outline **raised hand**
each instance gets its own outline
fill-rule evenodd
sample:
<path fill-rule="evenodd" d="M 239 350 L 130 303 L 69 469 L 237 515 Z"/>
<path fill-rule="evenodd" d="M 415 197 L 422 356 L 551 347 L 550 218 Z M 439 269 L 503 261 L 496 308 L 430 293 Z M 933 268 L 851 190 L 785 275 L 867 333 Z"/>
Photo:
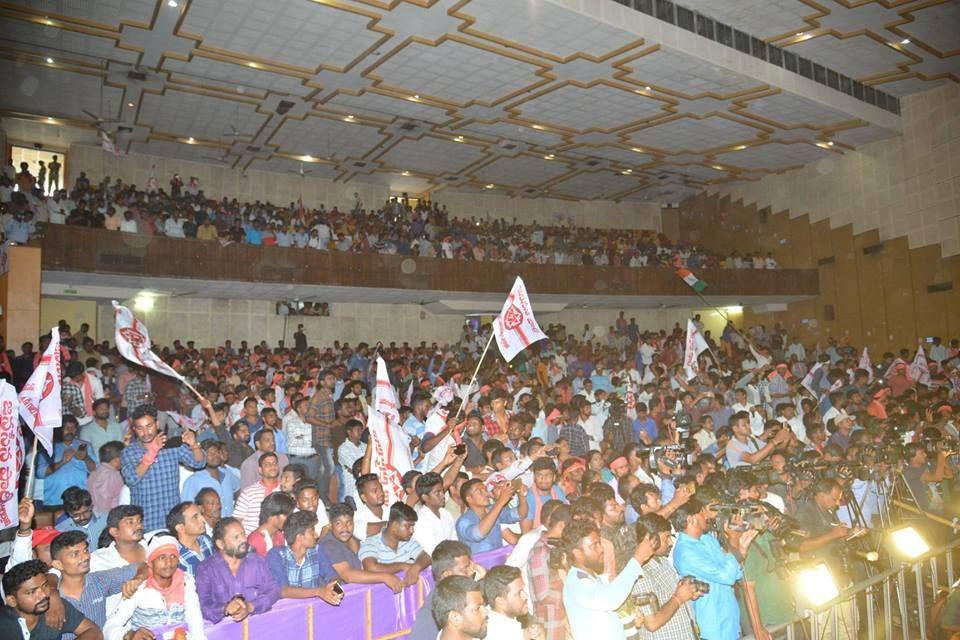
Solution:
<path fill-rule="evenodd" d="M 18 505 L 18 510 L 19 530 L 22 532 L 28 532 L 32 527 L 32 521 L 35 514 L 35 507 L 31 498 L 25 496 L 25 497 L 21 499 Z"/>

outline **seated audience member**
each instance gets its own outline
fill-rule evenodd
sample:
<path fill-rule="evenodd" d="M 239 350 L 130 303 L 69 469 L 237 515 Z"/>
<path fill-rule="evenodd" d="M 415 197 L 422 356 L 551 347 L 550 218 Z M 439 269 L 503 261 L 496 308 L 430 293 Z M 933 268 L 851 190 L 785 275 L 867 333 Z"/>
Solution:
<path fill-rule="evenodd" d="M 330 507 L 330 526 L 319 542 L 320 547 L 343 582 L 362 584 L 384 584 L 395 593 L 399 593 L 403 587 L 402 581 L 391 573 L 364 571 L 359 557 L 360 543 L 353 534 L 353 510 L 347 503 L 336 503 Z"/>
<path fill-rule="evenodd" d="M 344 593 L 337 593 L 334 588 L 337 583 L 338 575 L 323 551 L 317 544 L 316 515 L 306 510 L 292 513 L 285 521 L 282 534 L 286 543 L 274 547 L 267 552 L 266 557 L 267 564 L 276 582 L 280 587 L 281 598 L 308 598 L 317 597 L 334 606 L 340 605 Z"/>
<path fill-rule="evenodd" d="M 536 458 L 530 468 L 533 475 L 533 485 L 527 492 L 526 499 L 528 506 L 526 517 L 520 523 L 521 529 L 524 533 L 541 526 L 540 510 L 545 502 L 552 500 L 566 501 L 566 496 L 561 488 L 556 483 L 557 472 L 553 459 L 549 457 Z"/>
<path fill-rule="evenodd" d="M 527 640 L 519 618 L 528 615 L 528 599 L 520 569 L 506 565 L 498 565 L 488 571 L 482 582 L 484 598 L 490 608 L 487 626 L 487 632 L 491 638 L 507 640 Z"/>
<path fill-rule="evenodd" d="M 149 541 L 147 549 L 147 577 L 130 597 L 123 599 L 108 617 L 103 629 L 105 640 L 139 640 L 153 637 L 151 629 L 169 625 L 185 625 L 189 640 L 205 640 L 204 622 L 193 576 L 182 569 L 178 541 L 170 535 L 156 535 Z"/>
<path fill-rule="evenodd" d="M 434 579 L 438 582 L 443 579 L 454 575 L 478 579 L 482 579 L 485 574 L 484 569 L 472 561 L 469 547 L 459 541 L 447 540 L 439 543 L 431 555 L 431 566 Z M 435 588 L 424 600 L 423 605 L 418 612 L 408 640 L 435 640 L 439 631 L 437 624 L 432 614 L 432 605 L 436 592 Z"/>
<path fill-rule="evenodd" d="M 106 515 L 94 512 L 91 494 L 85 489 L 78 487 L 70 487 L 63 492 L 62 499 L 65 516 L 55 527 L 62 532 L 77 530 L 82 531 L 87 535 L 89 546 L 95 549 L 98 545 L 100 536 L 106 525 Z"/>
<path fill-rule="evenodd" d="M 487 633 L 488 610 L 484 602 L 480 584 L 471 578 L 453 575 L 443 579 L 436 586 L 436 592 L 431 605 L 431 613 L 440 631 L 435 640 L 455 640 L 484 639 Z"/>
<path fill-rule="evenodd" d="M 295 506 L 294 500 L 288 495 L 278 492 L 268 495 L 261 504 L 259 518 L 259 527 L 247 536 L 247 541 L 253 551 L 262 556 L 266 556 L 267 552 L 275 546 L 282 546 L 284 542 L 283 526 L 288 516 L 294 512 Z"/>
<path fill-rule="evenodd" d="M 296 498 L 295 493 L 295 488 L 298 483 L 306 479 L 306 469 L 302 464 L 291 463 L 283 467 L 280 478 L 280 491 Z"/>
<path fill-rule="evenodd" d="M 435 472 L 428 472 L 418 478 L 415 485 L 418 502 L 414 508 L 417 514 L 417 523 L 414 533 L 414 539 L 429 555 L 442 540 L 457 540 L 456 520 L 445 507 L 446 499 L 446 493 L 442 476 Z"/>
<path fill-rule="evenodd" d="M 194 472 L 186 479 L 181 488 L 181 497 L 183 501 L 194 500 L 201 490 L 208 487 L 215 490 L 220 499 L 221 509 L 227 513 L 232 513 L 234 509 L 234 497 L 241 489 L 239 480 L 235 473 L 224 466 L 227 459 L 226 447 L 218 440 L 209 439 L 202 441 L 201 445 L 206 455 L 206 467 Z"/>
<path fill-rule="evenodd" d="M 388 514 L 384 507 L 385 495 L 377 474 L 370 473 L 360 476 L 357 480 L 357 489 L 360 500 L 354 515 L 354 536 L 363 542 L 368 536 L 378 534 L 385 526 Z"/>
<path fill-rule="evenodd" d="M 122 592 L 130 594 L 144 577 L 138 575 L 139 564 L 130 564 L 123 567 L 94 572 L 90 572 L 90 554 L 86 536 L 82 531 L 71 531 L 60 534 L 51 544 L 52 567 L 60 572 L 59 590 L 63 599 L 74 606 L 99 627 L 103 626 L 106 621 L 108 598 Z"/>
<path fill-rule="evenodd" d="M 121 505 L 108 512 L 104 533 L 98 549 L 90 555 L 90 570 L 95 572 L 125 566 L 132 563 L 142 563 L 145 559 L 143 512 L 141 507 L 134 505 Z M 110 544 L 103 545 L 108 539 Z"/>
<path fill-rule="evenodd" d="M 461 488 L 461 498 L 467 508 L 457 521 L 458 538 L 469 546 L 474 554 L 498 548 L 503 546 L 503 538 L 500 525 L 518 524 L 528 513 L 528 504 L 523 493 L 527 490 L 521 482 L 501 483 L 495 486 L 492 493 L 493 500 L 491 505 L 491 494 L 482 480 L 475 478 L 464 483 Z M 508 508 L 507 505 L 513 496 L 520 494 L 519 508 Z"/>
<path fill-rule="evenodd" d="M 0 611 L 0 636 L 6 640 L 58 640 L 65 634 L 72 634 L 78 640 L 102 640 L 102 633 L 95 623 L 83 615 L 78 609 L 68 602 L 64 602 L 64 622 L 59 629 L 51 628 L 48 624 L 45 615 L 50 607 L 50 587 L 47 580 L 48 566 L 40 560 L 28 560 L 11 568 L 3 574 L 2 585 L 5 595 L 5 604 Z"/>
<path fill-rule="evenodd" d="M 216 552 L 201 563 L 196 572 L 196 586 L 204 619 L 214 624 L 226 617 L 236 622 L 240 622 L 250 615 L 270 610 L 279 597 L 280 591 L 267 566 L 264 558 L 256 554 L 250 554 L 242 524 L 236 518 L 229 517 L 220 519 L 214 528 L 213 537 Z"/>
<path fill-rule="evenodd" d="M 205 524 L 205 533 L 212 538 L 212 532 L 213 528 L 222 517 L 221 506 L 221 502 L 218 493 L 213 488 L 206 488 L 199 491 L 195 499 L 195 503 L 199 508 Z"/>
<path fill-rule="evenodd" d="M 251 533 L 258 527 L 260 508 L 265 498 L 279 489 L 279 481 L 280 469 L 277 455 L 273 453 L 264 453 L 258 461 L 260 480 L 242 490 L 237 499 L 232 516 L 241 522 L 247 535 Z"/>
<path fill-rule="evenodd" d="M 391 506 L 387 525 L 382 533 L 370 536 L 361 543 L 358 555 L 365 571 L 393 573 L 404 572 L 403 582 L 405 586 L 416 583 L 422 570 L 430 565 L 430 557 L 413 538 L 413 534 L 417 520 L 416 512 L 408 505 L 399 502 Z"/>
<path fill-rule="evenodd" d="M 173 533 L 178 545 L 179 568 L 191 577 L 195 576 L 196 569 L 203 560 L 212 555 L 214 549 L 211 538 L 206 534 L 206 524 L 203 518 L 199 507 L 192 502 L 183 502 L 174 507 L 168 514 L 166 520 L 166 527 L 168 532 Z"/>
<path fill-rule="evenodd" d="M 240 467 L 240 488 L 244 489 L 260 480 L 259 465 L 260 457 L 266 453 L 273 453 L 277 455 L 279 468 L 284 469 L 289 463 L 287 455 L 277 450 L 275 432 L 265 428 L 257 432 L 253 437 L 255 448 L 254 452 L 243 461 Z"/>
<path fill-rule="evenodd" d="M 87 478 L 86 486 L 91 496 L 94 513 L 105 514 L 118 505 L 121 491 L 125 486 L 120 472 L 123 443 L 116 441 L 107 443 L 101 446 L 98 452 L 100 462 Z M 96 540 L 92 540 L 91 544 L 96 546 Z"/>
<path fill-rule="evenodd" d="M 329 518 L 325 507 L 321 508 L 320 493 L 318 486 L 312 479 L 304 479 L 297 482 L 293 489 L 293 496 L 296 502 L 297 509 L 301 511 L 309 511 L 314 513 L 317 517 L 317 530 L 318 536 L 323 536 L 329 528 Z"/>
<path fill-rule="evenodd" d="M 79 427 L 77 419 L 71 415 L 64 415 L 61 428 L 54 431 L 55 437 L 53 457 L 51 457 L 43 450 L 37 458 L 37 476 L 43 479 L 43 501 L 46 508 L 62 506 L 62 494 L 70 487 L 85 487 L 88 476 L 96 467 L 89 444 L 78 437 Z"/>

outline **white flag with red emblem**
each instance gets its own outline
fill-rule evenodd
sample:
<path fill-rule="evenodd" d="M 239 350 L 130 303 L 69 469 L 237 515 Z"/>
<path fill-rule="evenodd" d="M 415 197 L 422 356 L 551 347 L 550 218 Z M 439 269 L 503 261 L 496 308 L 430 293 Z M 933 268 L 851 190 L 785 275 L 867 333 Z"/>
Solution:
<path fill-rule="evenodd" d="M 868 383 L 873 383 L 874 379 L 874 375 L 872 363 L 869 355 L 868 348 L 864 347 L 858 364 L 858 368 L 867 371 L 868 375 Z"/>
<path fill-rule="evenodd" d="M 498 317 L 494 320 L 493 325 L 494 332 L 498 346 L 505 360 L 509 362 L 520 352 L 535 342 L 547 338 L 540 328 L 536 320 L 522 279 L 518 276 L 509 295 L 506 300 Z"/>
<path fill-rule="evenodd" d="M 385 493 L 387 507 L 406 498 L 402 483 L 402 478 L 404 474 L 414 468 L 408 440 L 399 423 L 399 415 L 396 395 L 387 373 L 387 368 L 382 358 L 378 356 L 376 384 L 373 396 L 373 404 L 369 413 L 367 422 L 370 438 L 369 446 L 372 447 L 370 472 L 377 475 Z"/>
<path fill-rule="evenodd" d="M 24 460 L 23 446 L 19 430 L 19 402 L 15 387 L 0 378 L 0 528 L 8 528 L 18 525 L 18 512 L 17 488 L 19 476 Z"/>
<path fill-rule="evenodd" d="M 59 327 L 54 326 L 51 331 L 51 340 L 26 384 L 22 388 L 19 395 L 20 407 L 20 415 L 42 445 L 49 455 L 53 456 L 53 429 L 62 425 L 62 411 L 61 388 L 63 378 L 60 345 L 60 334 Z"/>
<path fill-rule="evenodd" d="M 183 381 L 183 376 L 178 373 L 151 350 L 151 343 L 147 328 L 135 318 L 131 311 L 117 302 L 112 301 L 115 311 L 115 341 L 119 352 L 125 359 L 157 372 L 174 378 Z"/>
<path fill-rule="evenodd" d="M 923 385 L 930 386 L 930 375 L 928 363 L 926 357 L 925 351 L 922 345 L 920 345 L 913 361 L 908 367 L 908 375 L 910 379 Z"/>
<path fill-rule="evenodd" d="M 698 370 L 698 358 L 700 354 L 708 349 L 708 345 L 696 325 L 692 320 L 688 319 L 688 323 L 685 344 L 683 366 L 685 374 L 685 379 L 689 381 L 696 377 Z"/>

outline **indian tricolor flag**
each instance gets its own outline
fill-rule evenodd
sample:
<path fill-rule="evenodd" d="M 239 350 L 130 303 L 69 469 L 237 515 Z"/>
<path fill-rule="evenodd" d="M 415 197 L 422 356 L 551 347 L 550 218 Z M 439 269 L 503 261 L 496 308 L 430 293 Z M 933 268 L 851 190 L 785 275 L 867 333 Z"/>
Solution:
<path fill-rule="evenodd" d="M 676 271 L 676 274 L 690 286 L 695 292 L 699 293 L 707 288 L 707 284 L 703 281 L 697 278 L 693 273 L 686 269 L 681 268 Z"/>

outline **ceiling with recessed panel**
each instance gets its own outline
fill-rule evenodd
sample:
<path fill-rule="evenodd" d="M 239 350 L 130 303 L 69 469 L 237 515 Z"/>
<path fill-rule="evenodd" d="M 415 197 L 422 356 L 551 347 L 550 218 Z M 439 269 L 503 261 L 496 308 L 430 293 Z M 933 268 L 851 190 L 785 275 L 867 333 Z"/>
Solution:
<path fill-rule="evenodd" d="M 958 80 L 960 60 L 960 7 L 954 1 L 687 0 L 679 5 L 658 0 L 585 0 L 578 12 L 560 0 L 32 0 L 0 3 L 0 116 L 71 126 L 99 127 L 124 151 L 182 157 L 268 171 L 296 171 L 302 163 L 316 163 L 317 175 L 343 181 L 414 175 L 434 188 L 487 189 L 522 197 L 677 200 L 712 183 L 760 179 L 895 134 L 897 129 L 861 117 L 837 81 L 891 95 L 875 102 L 892 112 L 896 97 Z M 836 88 L 837 101 L 778 86 L 776 75 L 756 66 L 780 61 L 788 52 Z M 754 55 L 729 45 L 721 60 L 714 53 L 722 22 L 752 37 Z M 704 36 L 702 56 L 677 45 L 677 39 Z M 634 7 L 663 23 L 619 21 Z M 698 12 L 694 28 L 683 25 L 689 9 Z"/>

